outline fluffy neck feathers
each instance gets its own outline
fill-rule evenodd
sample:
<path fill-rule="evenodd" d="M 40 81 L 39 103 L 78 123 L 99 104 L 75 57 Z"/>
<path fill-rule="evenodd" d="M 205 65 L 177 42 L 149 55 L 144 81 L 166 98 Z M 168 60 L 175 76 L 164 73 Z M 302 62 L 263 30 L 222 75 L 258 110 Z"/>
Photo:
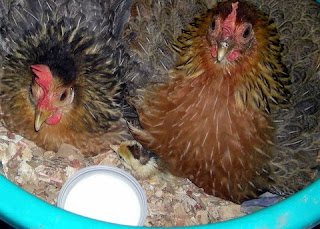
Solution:
<path fill-rule="evenodd" d="M 196 19 L 188 27 L 186 31 L 178 38 L 178 42 L 174 45 L 174 49 L 179 53 L 179 58 L 175 69 L 176 73 L 185 75 L 186 79 L 198 77 L 204 72 L 214 77 L 222 75 L 228 78 L 234 86 L 234 95 L 239 106 L 244 108 L 250 106 L 261 110 L 268 113 L 270 112 L 270 106 L 285 101 L 288 96 L 288 92 L 286 88 L 290 81 L 281 62 L 281 48 L 278 35 L 275 24 L 270 22 L 266 16 L 260 13 L 256 15 L 259 18 L 253 24 L 253 28 L 255 35 L 255 40 L 252 46 L 244 53 L 240 53 L 239 58 L 235 61 L 224 64 L 220 63 L 215 63 L 210 53 L 210 47 L 206 39 L 206 34 L 213 17 L 214 10 Z M 236 9 L 235 4 L 232 9 Z"/>

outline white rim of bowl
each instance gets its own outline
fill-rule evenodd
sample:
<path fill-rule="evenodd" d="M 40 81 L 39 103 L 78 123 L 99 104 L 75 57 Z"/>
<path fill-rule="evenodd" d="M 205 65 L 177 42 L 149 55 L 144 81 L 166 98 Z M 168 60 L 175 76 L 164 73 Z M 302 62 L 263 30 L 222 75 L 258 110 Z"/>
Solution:
<path fill-rule="evenodd" d="M 93 165 L 81 169 L 76 172 L 72 175 L 70 177 L 63 185 L 58 195 L 57 202 L 57 207 L 64 209 L 64 205 L 67 195 L 70 191 L 75 185 L 77 183 L 82 179 L 87 176 L 93 174 L 97 172 L 105 172 L 109 173 L 114 174 L 123 179 L 129 181 L 130 185 L 134 190 L 140 200 L 141 206 L 141 213 L 139 222 L 137 226 L 143 226 L 145 222 L 147 215 L 147 200 L 146 195 L 143 189 L 137 180 L 130 174 L 123 170 L 119 168 L 110 166 L 102 165 Z"/>

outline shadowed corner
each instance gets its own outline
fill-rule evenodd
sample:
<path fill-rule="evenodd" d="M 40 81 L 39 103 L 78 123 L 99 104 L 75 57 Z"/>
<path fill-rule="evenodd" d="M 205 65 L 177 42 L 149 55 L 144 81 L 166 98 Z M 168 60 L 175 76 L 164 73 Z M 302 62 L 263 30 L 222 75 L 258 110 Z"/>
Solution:
<path fill-rule="evenodd" d="M 12 229 L 14 228 L 4 222 L 0 220 L 0 228 L 3 228 Z"/>

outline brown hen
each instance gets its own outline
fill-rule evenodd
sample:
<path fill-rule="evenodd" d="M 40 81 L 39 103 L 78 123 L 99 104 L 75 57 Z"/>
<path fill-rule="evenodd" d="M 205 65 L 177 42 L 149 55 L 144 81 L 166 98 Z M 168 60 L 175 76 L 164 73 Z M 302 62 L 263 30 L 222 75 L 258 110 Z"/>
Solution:
<path fill-rule="evenodd" d="M 239 203 L 249 197 L 253 197 L 266 189 L 273 190 L 284 195 L 296 191 L 316 178 L 316 165 L 311 165 L 317 159 L 318 149 L 309 149 L 310 154 L 299 161 L 298 156 L 289 155 L 289 160 L 300 163 L 310 160 L 310 166 L 302 166 L 296 171 L 284 166 L 287 152 L 277 152 L 279 142 L 278 131 L 288 124 L 286 119 L 283 123 L 276 122 L 276 117 L 295 112 L 290 102 L 297 102 L 296 96 L 290 101 L 289 89 L 290 79 L 282 62 L 282 50 L 276 26 L 267 16 L 251 4 L 245 2 L 225 1 L 194 20 L 183 32 L 174 46 L 178 54 L 176 65 L 169 76 L 168 82 L 153 85 L 140 92 L 140 97 L 134 101 L 143 130 L 131 129 L 135 137 L 143 146 L 155 153 L 166 165 L 168 170 L 175 175 L 188 178 L 208 193 Z M 305 181 L 287 187 L 283 186 L 284 180 L 295 177 L 305 177 Z M 279 166 L 283 172 L 279 174 Z M 299 154 L 299 148 L 295 152 Z"/>

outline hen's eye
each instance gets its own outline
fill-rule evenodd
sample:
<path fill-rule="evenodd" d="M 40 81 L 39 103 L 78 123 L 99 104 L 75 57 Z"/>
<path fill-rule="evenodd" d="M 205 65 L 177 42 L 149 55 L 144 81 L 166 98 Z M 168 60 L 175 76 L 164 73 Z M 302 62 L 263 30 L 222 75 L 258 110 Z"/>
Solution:
<path fill-rule="evenodd" d="M 211 25 L 211 29 L 214 30 L 216 25 L 216 23 L 214 19 Z"/>
<path fill-rule="evenodd" d="M 29 91 L 29 93 L 33 96 L 34 96 L 34 92 L 32 86 L 30 86 Z"/>
<path fill-rule="evenodd" d="M 65 91 L 61 94 L 60 99 L 60 101 L 64 101 L 67 96 L 67 92 Z"/>
<path fill-rule="evenodd" d="M 251 33 L 251 26 L 249 26 L 244 30 L 243 35 L 244 38 L 248 38 Z"/>

